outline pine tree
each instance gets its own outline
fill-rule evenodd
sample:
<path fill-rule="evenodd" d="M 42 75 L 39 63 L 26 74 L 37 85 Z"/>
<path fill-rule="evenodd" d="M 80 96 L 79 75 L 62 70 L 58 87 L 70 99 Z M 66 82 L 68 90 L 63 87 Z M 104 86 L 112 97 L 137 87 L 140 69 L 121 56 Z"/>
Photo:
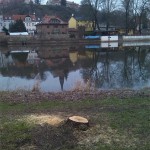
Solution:
<path fill-rule="evenodd" d="M 9 35 L 8 29 L 5 27 L 3 27 L 2 31 L 4 31 L 6 35 Z"/>
<path fill-rule="evenodd" d="M 22 20 L 20 19 L 18 20 L 14 23 L 10 25 L 9 31 L 12 32 L 26 32 L 26 28 Z"/>

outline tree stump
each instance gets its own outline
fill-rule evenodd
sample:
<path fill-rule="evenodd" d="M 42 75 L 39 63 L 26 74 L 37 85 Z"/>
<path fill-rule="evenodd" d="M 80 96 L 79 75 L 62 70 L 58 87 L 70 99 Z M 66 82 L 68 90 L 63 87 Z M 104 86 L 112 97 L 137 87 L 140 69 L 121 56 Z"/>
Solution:
<path fill-rule="evenodd" d="M 86 118 L 79 116 L 71 116 L 73 117 L 69 117 L 67 121 L 67 125 L 68 124 L 73 127 L 77 128 L 81 130 L 87 130 L 89 126 L 89 122 Z"/>

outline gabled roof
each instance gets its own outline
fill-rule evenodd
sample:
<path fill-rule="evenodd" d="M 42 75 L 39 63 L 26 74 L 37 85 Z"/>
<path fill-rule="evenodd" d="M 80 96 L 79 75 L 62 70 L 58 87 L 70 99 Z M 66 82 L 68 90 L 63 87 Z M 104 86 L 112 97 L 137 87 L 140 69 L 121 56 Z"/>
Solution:
<path fill-rule="evenodd" d="M 36 21 L 36 19 L 35 15 L 14 15 L 12 16 L 13 20 L 16 20 L 14 21 L 21 19 L 23 22 L 27 16 L 28 17 L 29 17 L 33 20 L 31 21 Z"/>
<path fill-rule="evenodd" d="M 61 24 L 67 23 L 63 21 L 63 20 L 56 16 L 51 16 L 45 15 L 43 18 L 42 24 L 43 23 L 50 23 L 52 19 L 57 19 L 60 23 Z"/>
<path fill-rule="evenodd" d="M 5 16 L 7 15 L 3 16 L 3 20 L 13 20 L 12 17 L 13 16 Z"/>
<path fill-rule="evenodd" d="M 80 16 L 71 16 L 74 18 L 78 21 L 92 21 L 92 19 L 86 18 L 88 17 Z"/>
<path fill-rule="evenodd" d="M 63 25 L 67 25 L 68 23 L 63 21 L 63 20 L 56 16 L 50 16 L 46 15 L 43 17 L 43 21 L 40 23 L 36 25 L 43 25 L 43 24 L 47 25 L 51 25 L 55 24 L 60 25 L 58 24 Z M 56 20 L 56 22 L 53 21 Z"/>

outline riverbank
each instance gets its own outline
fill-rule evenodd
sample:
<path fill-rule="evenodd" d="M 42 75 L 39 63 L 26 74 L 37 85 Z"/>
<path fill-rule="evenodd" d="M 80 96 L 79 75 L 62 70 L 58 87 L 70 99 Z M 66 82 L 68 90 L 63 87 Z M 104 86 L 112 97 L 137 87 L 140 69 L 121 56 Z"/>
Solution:
<path fill-rule="evenodd" d="M 23 46 L 30 45 L 65 45 L 82 44 L 99 44 L 101 42 L 120 42 L 118 43 L 125 41 L 129 42 L 130 41 L 150 41 L 150 36 L 146 35 L 140 36 L 116 36 L 114 39 L 114 36 L 103 36 L 97 39 L 91 39 L 73 38 L 64 38 L 64 39 L 59 37 L 59 36 L 56 38 L 43 38 L 35 36 L 10 36 L 6 35 L 8 36 L 1 36 L 0 39 L 0 46 L 15 45 L 19 45 Z M 115 39 L 116 37 L 116 41 Z"/>
<path fill-rule="evenodd" d="M 88 89 L 77 89 L 69 91 L 59 92 L 41 92 L 37 89 L 30 91 L 23 90 L 13 91 L 12 92 L 8 91 L 0 92 L 0 101 L 4 102 L 17 103 L 24 103 L 28 102 L 29 103 L 33 102 L 52 101 L 56 101 L 54 100 L 61 101 L 61 100 L 68 101 L 75 101 L 87 99 L 96 99 L 94 100 L 100 99 L 104 99 L 114 97 L 123 99 L 121 98 L 143 97 L 150 97 L 150 88 L 146 88 L 141 90 L 133 90 L 129 89 L 117 90 L 93 90 L 86 88 Z"/>
<path fill-rule="evenodd" d="M 0 127 L 1 135 L 1 148 L 5 150 L 17 150 L 15 149 L 24 150 L 59 150 L 83 150 L 81 149 L 90 150 L 114 150 L 118 149 L 125 150 L 145 150 L 149 148 L 149 118 L 150 114 L 149 110 L 150 106 L 150 88 L 146 88 L 140 91 L 130 90 L 122 90 L 100 91 L 96 91 L 78 90 L 66 92 L 50 93 L 44 93 L 37 91 L 27 92 L 29 91 L 0 92 L 0 97 L 1 123 Z M 89 120 L 89 125 L 88 129 L 83 128 L 76 128 L 66 125 L 66 119 L 73 115 L 79 115 L 85 117 Z"/>
<path fill-rule="evenodd" d="M 95 44 L 99 44 L 100 40 L 101 39 L 81 39 L 75 38 L 77 39 L 71 38 L 73 39 L 69 38 L 63 39 L 58 37 L 57 39 L 49 38 L 44 38 L 28 36 L 16 36 L 12 37 L 8 36 L 3 36 L 5 37 L 0 37 L 0 45 L 6 46 L 7 45 L 20 45 L 24 46 L 29 45 L 27 46 L 32 45 L 67 45 L 78 44 L 76 43 L 80 44 L 84 44 L 88 43 Z"/>

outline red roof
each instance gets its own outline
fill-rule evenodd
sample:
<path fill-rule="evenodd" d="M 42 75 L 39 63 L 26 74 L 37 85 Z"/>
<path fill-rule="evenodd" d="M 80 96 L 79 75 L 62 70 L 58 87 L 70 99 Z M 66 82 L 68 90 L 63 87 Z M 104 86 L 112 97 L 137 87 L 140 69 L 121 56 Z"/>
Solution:
<path fill-rule="evenodd" d="M 63 21 L 63 20 L 56 16 L 51 16 L 45 15 L 43 18 L 42 24 L 43 23 L 52 23 L 51 20 L 54 19 L 58 20 L 59 22 L 59 24 L 69 24 Z"/>
<path fill-rule="evenodd" d="M 14 21 L 21 19 L 23 21 L 24 21 L 26 17 L 31 17 L 32 21 L 36 21 L 36 19 L 35 15 L 14 15 L 12 16 L 13 20 L 16 20 Z"/>

